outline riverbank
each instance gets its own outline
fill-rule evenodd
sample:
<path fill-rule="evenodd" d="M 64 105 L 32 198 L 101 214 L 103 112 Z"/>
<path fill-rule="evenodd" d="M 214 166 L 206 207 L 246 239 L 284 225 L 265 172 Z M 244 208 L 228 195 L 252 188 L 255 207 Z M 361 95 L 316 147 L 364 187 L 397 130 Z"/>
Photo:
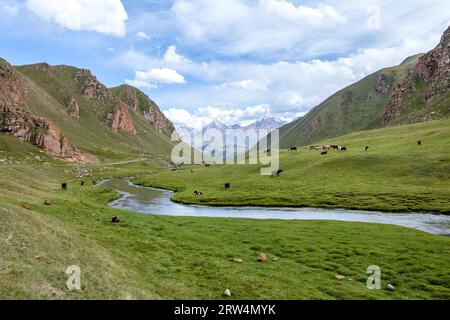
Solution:
<path fill-rule="evenodd" d="M 300 207 L 395 212 L 421 212 L 450 214 L 450 119 L 425 123 L 356 133 L 324 142 L 324 144 L 348 145 L 348 152 L 331 151 L 325 156 L 306 147 L 300 148 L 299 152 L 281 151 L 280 162 L 283 172 L 280 177 L 274 178 L 260 175 L 260 167 L 255 165 L 219 165 L 208 167 L 198 166 L 182 167 L 175 171 L 163 171 L 133 179 L 133 183 L 145 186 L 161 188 L 177 191 L 172 200 L 179 203 L 199 205 L 218 206 Z M 225 190 L 224 183 L 231 183 L 231 189 Z M 194 196 L 194 191 L 202 191 L 202 196 Z M 370 146 L 369 150 L 365 152 L 365 146 Z M 419 139 L 423 145 L 418 145 Z"/>

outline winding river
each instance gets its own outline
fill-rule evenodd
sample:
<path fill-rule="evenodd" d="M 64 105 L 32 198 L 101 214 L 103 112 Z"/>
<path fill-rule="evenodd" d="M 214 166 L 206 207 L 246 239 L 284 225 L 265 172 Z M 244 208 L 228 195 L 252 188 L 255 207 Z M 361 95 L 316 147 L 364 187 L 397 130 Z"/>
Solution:
<path fill-rule="evenodd" d="M 138 186 L 125 179 L 115 179 L 102 182 L 104 186 L 114 189 L 121 194 L 120 198 L 109 203 L 110 207 L 127 210 L 145 214 L 172 216 L 205 217 L 226 218 L 238 218 L 268 220 L 324 220 L 389 224 L 420 230 L 429 233 L 450 236 L 450 216 L 418 213 L 395 214 L 347 210 L 330 210 L 303 208 L 267 208 L 245 207 L 218 207 L 196 206 L 178 204 L 171 201 L 172 191 Z"/>

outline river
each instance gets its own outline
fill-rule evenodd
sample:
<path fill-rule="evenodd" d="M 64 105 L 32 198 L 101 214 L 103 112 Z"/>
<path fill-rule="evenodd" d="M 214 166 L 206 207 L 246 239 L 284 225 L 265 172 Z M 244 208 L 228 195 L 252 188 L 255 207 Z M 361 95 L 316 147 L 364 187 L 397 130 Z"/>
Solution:
<path fill-rule="evenodd" d="M 115 179 L 102 182 L 104 186 L 114 189 L 121 194 L 120 198 L 109 203 L 110 207 L 127 210 L 143 214 L 171 216 L 226 218 L 238 218 L 268 220 L 323 220 L 353 222 L 376 223 L 394 225 L 420 230 L 429 233 L 450 236 L 450 216 L 421 213 L 415 213 L 399 214 L 336 209 L 330 210 L 306 208 L 269 208 L 247 207 L 218 207 L 198 206 L 178 204 L 171 201 L 172 191 L 138 186 L 125 179 Z"/>

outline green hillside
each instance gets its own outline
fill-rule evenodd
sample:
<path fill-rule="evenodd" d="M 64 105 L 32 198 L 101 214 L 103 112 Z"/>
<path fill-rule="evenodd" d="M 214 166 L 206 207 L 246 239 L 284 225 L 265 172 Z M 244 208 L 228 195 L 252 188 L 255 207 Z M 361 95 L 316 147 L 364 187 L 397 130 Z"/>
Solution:
<path fill-rule="evenodd" d="M 381 70 L 342 90 L 333 95 L 311 111 L 305 116 L 280 128 L 280 141 L 281 147 L 286 148 L 293 146 L 299 146 L 316 142 L 329 138 L 346 134 L 351 132 L 363 130 L 376 127 L 381 121 L 386 106 L 391 98 L 395 85 L 401 82 L 417 61 L 420 55 L 407 58 L 401 65 Z"/>
<path fill-rule="evenodd" d="M 133 124 L 137 131 L 137 135 L 124 132 L 114 132 L 104 121 L 105 115 L 114 108 L 114 104 L 107 98 L 103 100 L 88 99 L 82 95 L 82 88 L 74 79 L 82 70 L 69 66 L 49 66 L 45 63 L 32 65 L 14 67 L 20 72 L 27 96 L 26 107 L 31 113 L 48 119 L 57 125 L 68 139 L 84 153 L 91 155 L 91 160 L 136 158 L 138 156 L 152 157 L 159 162 L 166 162 L 172 146 L 169 135 L 156 132 L 146 121 L 142 115 L 129 108 Z M 68 106 L 71 98 L 78 102 L 79 108 L 79 119 L 75 119 L 68 113 Z"/>

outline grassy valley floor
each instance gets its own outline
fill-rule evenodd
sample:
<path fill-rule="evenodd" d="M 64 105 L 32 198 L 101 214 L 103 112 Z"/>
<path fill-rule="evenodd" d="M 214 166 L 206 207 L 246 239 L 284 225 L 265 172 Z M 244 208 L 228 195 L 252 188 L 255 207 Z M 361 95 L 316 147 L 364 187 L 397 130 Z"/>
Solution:
<path fill-rule="evenodd" d="M 178 191 L 173 198 L 174 201 L 191 204 L 204 204 L 216 206 L 278 206 L 340 208 L 400 212 L 430 212 L 450 214 L 450 119 L 420 124 L 360 132 L 323 142 L 322 145 L 347 145 L 348 152 L 329 151 L 328 155 L 320 155 L 320 151 L 309 151 L 309 147 L 302 147 L 299 152 L 281 151 L 280 164 L 283 172 L 279 178 L 273 178 L 260 175 L 260 167 L 255 165 L 219 165 L 208 167 L 198 166 L 181 168 L 176 172 L 167 171 L 140 177 L 132 181 L 141 185 L 166 188 Z M 231 190 L 224 190 L 224 183 L 231 183 Z M 194 196 L 195 190 L 203 192 L 201 196 Z M 365 146 L 370 146 L 369 150 L 365 153 Z M 420 147 L 418 141 L 423 142 Z"/>

